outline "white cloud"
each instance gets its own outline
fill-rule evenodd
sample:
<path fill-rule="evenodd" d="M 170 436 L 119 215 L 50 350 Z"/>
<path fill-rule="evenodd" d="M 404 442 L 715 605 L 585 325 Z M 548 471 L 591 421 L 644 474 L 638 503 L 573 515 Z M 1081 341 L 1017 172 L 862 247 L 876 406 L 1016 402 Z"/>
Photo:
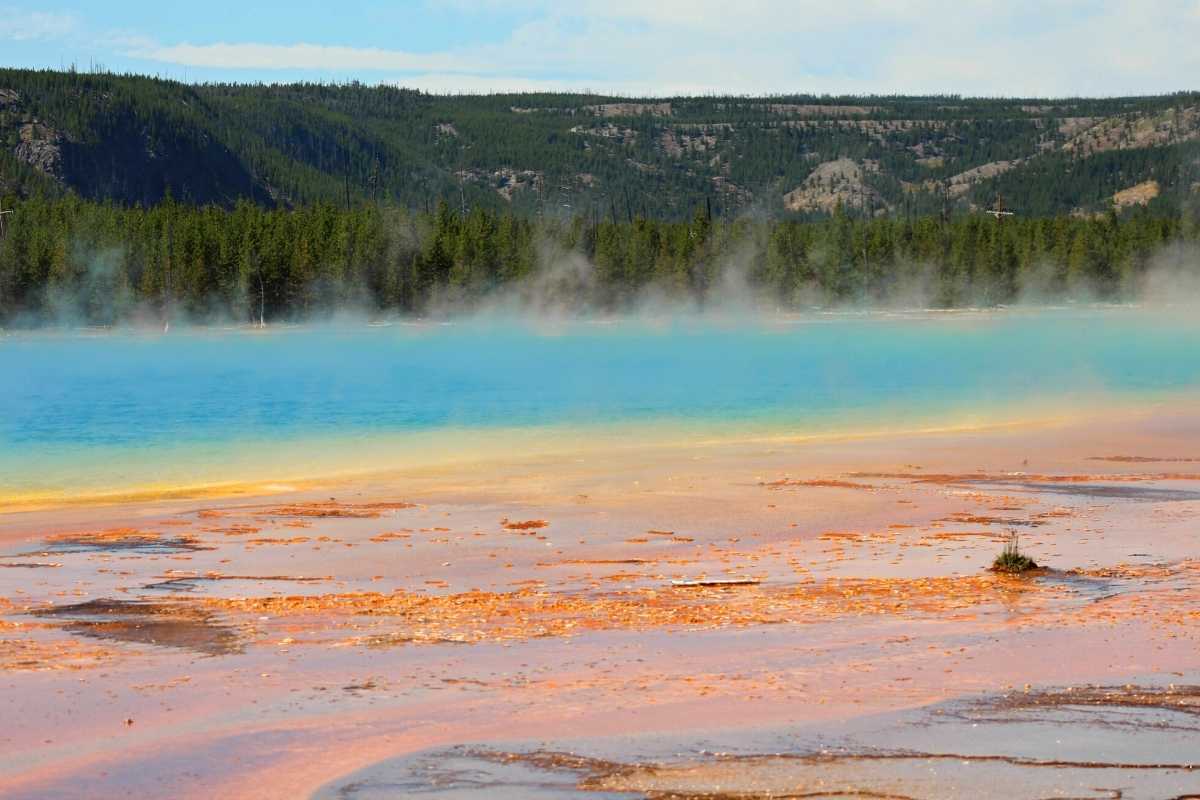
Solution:
<path fill-rule="evenodd" d="M 76 16 L 69 14 L 42 12 L 26 12 L 11 8 L 0 7 L 0 39 L 15 41 L 44 41 L 63 38 L 75 33 L 80 27 L 80 21 Z"/>
<path fill-rule="evenodd" d="M 470 94 L 548 92 L 593 93 L 632 97 L 701 95 L 712 91 L 711 84 L 680 81 L 639 80 L 617 81 L 607 80 L 534 78 L 522 76 L 498 74 L 442 73 L 430 72 L 386 79 L 384 83 L 401 87 L 421 90 L 436 94 Z M 736 88 L 726 90 L 736 94 L 769 93 L 783 93 L 783 85 L 765 85 L 757 81 L 743 81 L 727 84 Z"/>
<path fill-rule="evenodd" d="M 252 43 L 218 43 L 202 45 L 184 43 L 170 46 L 150 45 L 132 49 L 127 54 L 135 57 L 190 67 L 283 70 L 289 69 L 356 70 L 443 70 L 456 68 L 482 69 L 488 66 L 465 56 L 448 53 L 417 54 L 394 50 L 311 44 L 276 45 Z"/>
<path fill-rule="evenodd" d="M 836 3 L 810 0 L 677 0 L 425 0 L 444 14 L 518 13 L 524 18 L 499 44 L 464 41 L 435 52 L 355 46 L 334 42 L 259 43 L 252 40 L 209 42 L 158 42 L 130 32 L 89 33 L 75 16 L 34 12 L 0 14 L 0 39 L 58 39 L 81 42 L 139 61 L 230 72 L 254 79 L 282 71 L 305 71 L 377 79 L 438 91 L 583 90 L 632 95 L 696 93 L 871 93 L 875 92 L 1051 95 L 1148 93 L 1193 87 L 1200 70 L 1200 0 L 862 0 Z"/>
<path fill-rule="evenodd" d="M 508 75 L 481 75 L 465 73 L 447 73 L 429 72 L 387 80 L 387 84 L 439 94 L 471 94 L 537 92 L 580 92 L 590 88 L 575 82 L 552 79 L 539 79 Z"/>
<path fill-rule="evenodd" d="M 897 91 L 936 91 L 937 87 L 966 93 L 1041 96 L 1138 94 L 1193 88 L 1200 71 L 1200 52 L 1193 43 L 1200 40 L 1200 20 L 1188 19 L 1183 4 L 1174 0 L 1122 0 L 1066 9 L 1071 13 L 1049 15 L 1044 25 L 1026 25 L 1019 35 L 955 35 L 954 25 L 936 24 L 930 36 L 942 45 L 932 48 L 924 38 L 911 38 L 892 49 L 882 72 L 891 79 L 884 88 Z"/>
<path fill-rule="evenodd" d="M 430 4 L 466 12 L 489 10 L 523 11 L 562 19 L 603 20 L 685 30 L 699 30 L 725 33 L 750 29 L 764 35 L 783 28 L 790 30 L 814 30 L 860 23 L 910 19 L 948 5 L 934 0 L 858 0 L 854 2 L 831 3 L 826 0 L 739 0 L 735 6 L 724 0 L 579 0 L 567 4 L 550 0 L 435 0 Z"/>

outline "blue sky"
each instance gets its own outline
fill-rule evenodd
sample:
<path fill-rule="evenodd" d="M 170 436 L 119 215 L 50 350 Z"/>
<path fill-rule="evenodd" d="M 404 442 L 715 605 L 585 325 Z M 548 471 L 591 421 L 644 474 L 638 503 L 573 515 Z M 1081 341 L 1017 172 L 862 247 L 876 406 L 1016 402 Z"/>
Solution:
<path fill-rule="evenodd" d="M 1200 0 L 956 0 L 821 0 L 506 0 L 413 0 L 389 3 L 370 0 L 170 3 L 145 0 L 15 3 L 0 0 L 0 65 L 30 67 L 103 67 L 189 80 L 282 81 L 305 79 L 394 83 L 433 91 L 590 90 L 629 95 L 692 93 L 949 93 L 1040 96 L 1132 94 L 1200 88 Z"/>

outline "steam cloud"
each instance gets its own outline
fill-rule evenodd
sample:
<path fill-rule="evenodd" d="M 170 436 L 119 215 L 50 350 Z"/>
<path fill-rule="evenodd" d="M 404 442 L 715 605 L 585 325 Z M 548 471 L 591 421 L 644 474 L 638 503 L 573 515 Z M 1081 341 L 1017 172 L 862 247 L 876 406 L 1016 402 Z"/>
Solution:
<path fill-rule="evenodd" d="M 632 296 L 614 298 L 607 292 L 595 263 L 547 237 L 537 247 L 537 263 L 529 276 L 476 296 L 446 288 L 434 294 L 420 318 L 446 320 L 456 319 L 521 320 L 549 326 L 580 318 L 619 317 L 651 322 L 698 316 L 717 321 L 748 321 L 766 316 L 821 311 L 924 311 L 938 308 L 938 270 L 933 264 L 900 263 L 891 271 L 883 294 L 833 304 L 817 284 L 801 284 L 784 297 L 754 282 L 754 265 L 762 256 L 761 245 L 749 239 L 738 243 L 708 267 L 704 285 L 684 287 L 651 282 Z M 86 265 L 69 285 L 54 283 L 44 288 L 44 314 L 19 316 L 10 321 L 13 328 L 102 326 L 156 329 L 163 326 L 164 310 L 162 302 L 138 300 L 121 267 L 126 254 L 114 247 L 87 254 L 76 248 L 76 263 Z M 1163 309 L 1200 308 L 1200 247 L 1187 241 L 1164 245 L 1130 285 L 1121 287 L 1121 302 Z M 1038 307 L 1097 302 L 1104 294 L 1087 281 L 1064 275 L 1060 266 L 1044 263 L 1019 275 L 1016 306 Z M 316 298 L 336 298 L 336 302 L 322 303 L 320 313 L 289 322 L 331 321 L 352 324 L 401 318 L 396 311 L 379 311 L 364 286 L 316 284 L 312 290 Z M 234 303 L 212 301 L 198 313 L 173 304 L 166 310 L 172 325 L 250 326 L 258 320 L 258 288 L 243 285 Z M 410 224 L 397 237 L 419 248 L 426 233 Z M 960 298 L 959 307 L 988 306 L 986 296 Z"/>

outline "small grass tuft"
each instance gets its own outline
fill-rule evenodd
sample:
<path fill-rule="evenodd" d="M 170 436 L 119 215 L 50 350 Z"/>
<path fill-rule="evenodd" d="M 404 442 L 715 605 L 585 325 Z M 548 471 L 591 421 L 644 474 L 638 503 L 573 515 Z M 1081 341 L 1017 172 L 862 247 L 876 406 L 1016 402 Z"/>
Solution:
<path fill-rule="evenodd" d="M 1010 531 L 1009 536 L 1002 551 L 995 559 L 992 566 L 992 571 L 1013 574 L 1018 574 L 1038 568 L 1037 562 L 1021 552 L 1019 545 L 1019 537 L 1016 531 Z"/>

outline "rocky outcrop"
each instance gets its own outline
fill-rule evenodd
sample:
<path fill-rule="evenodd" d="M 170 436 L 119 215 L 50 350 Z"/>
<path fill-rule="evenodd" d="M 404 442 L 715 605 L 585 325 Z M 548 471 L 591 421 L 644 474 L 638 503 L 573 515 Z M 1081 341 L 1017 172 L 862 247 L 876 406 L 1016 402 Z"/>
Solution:
<path fill-rule="evenodd" d="M 1160 186 L 1157 180 L 1149 180 L 1114 193 L 1112 198 L 1115 208 L 1121 209 L 1135 205 L 1146 205 L 1160 194 Z"/>
<path fill-rule="evenodd" d="M 602 117 L 626 117 L 647 115 L 663 117 L 672 116 L 673 111 L 671 102 L 647 103 L 619 102 L 585 106 L 583 110 Z"/>
<path fill-rule="evenodd" d="M 839 205 L 845 208 L 883 208 L 887 206 L 878 192 L 863 181 L 867 170 L 876 167 L 874 163 L 862 165 L 848 158 L 840 158 L 818 165 L 798 188 L 784 195 L 783 202 L 788 210 L 802 212 L 831 212 Z"/>
<path fill-rule="evenodd" d="M 1200 138 L 1200 108 L 1189 107 L 1149 114 L 1140 114 L 1107 118 L 1089 127 L 1062 145 L 1064 151 L 1086 155 L 1113 150 L 1164 146 Z"/>
<path fill-rule="evenodd" d="M 540 192 L 544 189 L 544 176 L 540 171 L 528 170 L 517 171 L 511 168 L 505 167 L 493 172 L 492 180 L 498 194 L 507 201 L 511 202 L 515 193 L 524 190 Z"/>
<path fill-rule="evenodd" d="M 960 197 L 967 194 L 974 185 L 1002 174 L 1022 164 L 1022 159 L 1015 160 L 990 162 L 956 174 L 947 179 L 945 186 L 951 197 Z"/>
<path fill-rule="evenodd" d="M 23 125 L 19 131 L 19 140 L 14 150 L 14 154 L 17 159 L 48 175 L 60 178 L 62 162 L 61 137 L 54 129 L 40 123 L 34 122 Z"/>

